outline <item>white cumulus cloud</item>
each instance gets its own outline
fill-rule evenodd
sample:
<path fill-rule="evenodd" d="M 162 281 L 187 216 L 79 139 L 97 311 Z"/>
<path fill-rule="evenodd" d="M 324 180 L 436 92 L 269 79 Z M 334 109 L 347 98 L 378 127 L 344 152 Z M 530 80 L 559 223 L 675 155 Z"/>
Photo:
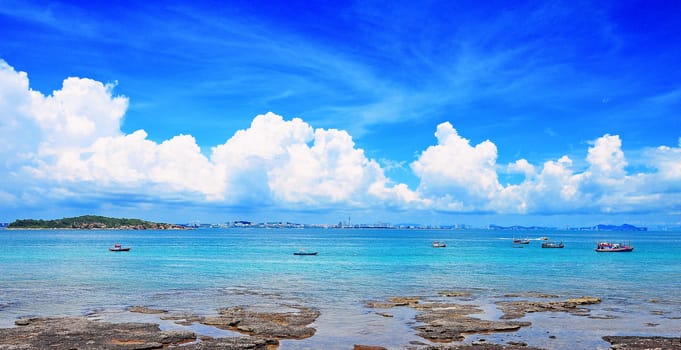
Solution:
<path fill-rule="evenodd" d="M 417 191 L 425 197 L 434 199 L 442 204 L 445 208 L 466 210 L 471 209 L 484 209 L 489 200 L 497 194 L 501 189 L 496 171 L 497 148 L 492 142 L 488 140 L 474 146 L 470 146 L 470 141 L 460 136 L 449 121 L 438 125 L 435 135 L 439 144 L 427 148 L 411 166 L 415 174 L 419 177 L 420 181 Z"/>
<path fill-rule="evenodd" d="M 364 210 L 422 210 L 439 212 L 545 214 L 659 212 L 679 211 L 681 207 L 681 145 L 652 147 L 636 153 L 637 173 L 631 170 L 619 135 L 606 134 L 592 141 L 584 156 L 586 166 L 579 169 L 568 155 L 534 165 L 525 159 L 515 160 L 504 167 L 497 164 L 497 146 L 489 139 L 473 146 L 449 121 L 438 125 L 434 134 L 437 143 L 424 149 L 410 167 L 419 182 L 415 190 L 390 179 L 377 161 L 367 157 L 363 149 L 357 147 L 350 134 L 343 130 L 314 128 L 300 118 L 286 119 L 271 112 L 256 116 L 248 127 L 235 133 L 224 142 L 203 153 L 193 136 L 181 134 L 161 142 L 150 140 L 144 129 L 125 134 L 120 128 L 129 103 L 127 97 L 114 95 L 115 84 L 105 84 L 90 79 L 73 77 L 65 79 L 61 88 L 48 95 L 32 90 L 26 73 L 17 71 L 0 59 L 0 199 L 6 206 L 37 205 L 46 201 L 68 198 L 88 198 L 95 204 L 98 198 L 114 195 L 119 201 L 129 197 L 148 198 L 150 202 L 167 199 L 217 207 L 226 206 L 265 207 L 307 210 L 354 208 Z M 525 175 L 521 183 L 501 185 L 497 171 Z"/>
<path fill-rule="evenodd" d="M 346 131 L 331 129 L 314 129 L 300 118 L 289 120 L 273 113 L 256 116 L 248 129 L 238 131 L 223 144 L 213 147 L 209 156 L 204 156 L 192 135 L 179 135 L 159 143 L 150 140 L 143 129 L 125 135 L 120 128 L 128 103 L 127 97 L 113 95 L 114 85 L 81 78 L 66 78 L 61 89 L 47 96 L 30 89 L 26 73 L 16 71 L 3 61 L 0 67 L 0 106 L 3 116 L 2 131 L 10 135 L 20 135 L 27 127 L 32 126 L 29 144 L 19 137 L 4 139 L 2 151 L 25 171 L 15 177 L 31 176 L 30 182 L 46 188 L 43 192 L 65 197 L 97 196 L 97 188 L 103 192 L 127 192 L 162 198 L 171 193 L 181 197 L 183 193 L 190 199 L 234 205 L 264 204 L 269 205 L 296 206 L 300 208 L 339 205 L 358 207 L 390 200 L 392 204 L 417 200 L 416 195 L 403 184 L 393 184 L 385 175 L 377 162 L 366 157 L 363 150 L 356 148 L 351 136 Z M 17 198 L 22 195 L 3 188 L 3 198 Z M 86 193 L 78 193 L 80 188 L 87 188 Z M 25 154 L 19 162 L 19 153 Z"/>

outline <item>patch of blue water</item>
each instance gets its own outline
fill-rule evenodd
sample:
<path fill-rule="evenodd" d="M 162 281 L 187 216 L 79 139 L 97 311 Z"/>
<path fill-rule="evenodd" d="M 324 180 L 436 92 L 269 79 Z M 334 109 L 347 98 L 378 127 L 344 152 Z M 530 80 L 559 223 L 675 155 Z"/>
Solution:
<path fill-rule="evenodd" d="M 349 338 L 367 339 L 386 327 L 405 336 L 394 341 L 418 339 L 400 322 L 371 314 L 364 306 L 367 300 L 381 300 L 391 296 L 436 296 L 442 290 L 469 290 L 481 298 L 494 298 L 504 294 L 532 291 L 556 294 L 566 297 L 592 295 L 605 299 L 601 307 L 646 318 L 652 313 L 660 314 L 661 324 L 680 316 L 681 304 L 681 232 L 615 232 L 444 230 L 201 229 L 186 231 L 0 231 L 0 326 L 9 328 L 17 317 L 30 315 L 49 316 L 79 315 L 102 309 L 120 310 L 135 304 L 174 311 L 213 314 L 217 308 L 234 305 L 297 303 L 322 309 L 322 315 L 316 324 L 320 336 L 307 339 L 304 344 L 333 341 L 322 336 L 332 330 Z M 628 241 L 636 247 L 632 253 L 595 253 L 594 248 L 598 240 Z M 565 243 L 564 249 L 542 249 L 537 239 L 521 249 L 512 247 L 513 236 L 534 238 L 545 236 Z M 621 332 L 635 331 L 640 323 L 610 321 Z M 126 253 L 112 253 L 107 250 L 115 241 L 133 249 Z M 294 256 L 301 249 L 320 252 L 315 256 Z M 433 249 L 430 243 L 435 240 L 445 241 L 448 247 Z M 356 330 L 363 321 L 375 326 Z M 670 333 L 662 326 L 658 332 L 662 335 Z"/>

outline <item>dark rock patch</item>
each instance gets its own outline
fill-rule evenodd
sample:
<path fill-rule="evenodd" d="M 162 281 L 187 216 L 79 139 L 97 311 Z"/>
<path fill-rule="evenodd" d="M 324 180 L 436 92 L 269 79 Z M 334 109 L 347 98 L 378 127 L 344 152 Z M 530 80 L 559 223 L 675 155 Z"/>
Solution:
<path fill-rule="evenodd" d="M 577 306 L 600 303 L 601 299 L 593 297 L 581 297 L 583 298 L 568 299 L 564 301 L 507 301 L 497 302 L 497 304 L 504 313 L 501 319 L 515 319 L 523 317 L 528 313 L 539 312 L 567 312 L 575 315 L 584 316 L 589 316 L 589 310 L 584 308 L 580 308 Z"/>
<path fill-rule="evenodd" d="M 441 296 L 448 297 L 465 298 L 470 297 L 471 293 L 470 292 L 460 291 L 442 291 L 438 293 Z"/>
<path fill-rule="evenodd" d="M 219 310 L 219 316 L 202 317 L 199 322 L 206 325 L 214 326 L 218 328 L 240 332 L 245 334 L 278 339 L 302 339 L 310 337 L 315 334 L 316 330 L 307 326 L 315 321 L 320 314 L 319 311 L 301 306 L 287 306 L 296 311 L 274 312 L 267 312 L 252 310 L 245 307 L 234 306 L 236 307 L 223 308 Z"/>
<path fill-rule="evenodd" d="M 681 349 L 681 337 L 667 338 L 669 337 L 649 337 L 627 336 L 606 336 L 602 338 L 611 344 L 611 349 L 624 350 L 654 350 L 652 349 L 676 350 Z"/>
<path fill-rule="evenodd" d="M 433 346 L 427 347 L 421 350 L 544 350 L 540 348 L 526 346 L 522 345 L 507 345 L 488 343 L 478 343 L 476 344 L 465 344 L 445 346 Z"/>
<path fill-rule="evenodd" d="M 158 325 L 142 323 L 112 323 L 92 321 L 85 318 L 74 317 L 72 318 L 41 318 L 21 319 L 14 322 L 20 327 L 0 329 L 0 349 L 24 348 L 35 349 L 155 349 L 194 342 L 197 336 L 191 331 L 161 331 Z"/>
<path fill-rule="evenodd" d="M 167 310 L 163 310 L 150 308 L 143 306 L 134 306 L 129 309 L 130 312 L 146 314 L 160 314 L 167 313 Z"/>
<path fill-rule="evenodd" d="M 425 323 L 414 327 L 419 336 L 434 342 L 442 342 L 461 341 L 469 334 L 514 331 L 524 326 L 529 326 L 531 322 L 503 321 L 492 321 L 475 318 L 467 315 L 483 312 L 476 305 L 433 302 L 422 302 L 414 297 L 404 298 L 393 297 L 387 302 L 372 302 L 367 305 L 381 308 L 403 306 L 408 306 L 422 312 L 415 317 L 416 322 Z"/>
<path fill-rule="evenodd" d="M 353 350 L 388 350 L 387 348 L 380 346 L 363 345 L 359 344 L 355 344 L 353 347 Z"/>

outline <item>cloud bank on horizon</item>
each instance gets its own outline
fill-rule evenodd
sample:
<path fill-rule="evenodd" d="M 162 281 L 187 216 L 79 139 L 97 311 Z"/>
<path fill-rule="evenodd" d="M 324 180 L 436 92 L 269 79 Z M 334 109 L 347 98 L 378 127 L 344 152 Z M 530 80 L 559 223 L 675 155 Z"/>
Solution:
<path fill-rule="evenodd" d="M 585 166 L 578 166 L 566 155 L 539 165 L 520 158 L 508 164 L 497 164 L 498 151 L 493 139 L 472 145 L 449 121 L 436 126 L 433 144 L 421 151 L 409 166 L 418 183 L 414 188 L 390 179 L 381 165 L 356 146 L 352 136 L 346 130 L 315 128 L 300 118 L 287 119 L 272 112 L 256 116 L 248 126 L 230 136 L 225 143 L 202 150 L 192 135 L 180 134 L 161 142 L 151 141 L 144 129 L 126 133 L 121 129 L 130 102 L 127 97 L 114 95 L 115 85 L 86 78 L 66 77 L 61 88 L 48 95 L 30 88 L 28 73 L 15 70 L 9 63 L 0 60 L 0 199 L 6 208 L 34 208 L 48 205 L 101 206 L 95 203 L 116 200 L 134 207 L 145 207 L 160 202 L 175 202 L 205 207 L 270 207 L 291 211 L 350 210 L 436 211 L 446 213 L 538 214 L 648 213 L 657 212 L 672 216 L 681 214 L 681 137 L 677 145 L 653 145 L 634 153 L 636 167 L 629 167 L 631 161 L 621 148 L 624 141 L 617 135 L 605 134 L 594 140 L 583 150 Z M 517 183 L 502 183 L 499 175 L 519 175 Z"/>

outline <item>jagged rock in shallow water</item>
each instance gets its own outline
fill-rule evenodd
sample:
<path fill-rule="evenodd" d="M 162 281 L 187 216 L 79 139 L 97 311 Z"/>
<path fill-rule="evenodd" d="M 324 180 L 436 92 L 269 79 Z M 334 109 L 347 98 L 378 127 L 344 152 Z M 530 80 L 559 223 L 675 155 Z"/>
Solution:
<path fill-rule="evenodd" d="M 292 308 L 296 311 L 278 312 L 265 312 L 250 310 L 247 308 L 235 306 L 218 310 L 220 315 L 203 318 L 200 323 L 213 326 L 224 329 L 231 330 L 262 337 L 281 339 L 302 339 L 310 337 L 315 334 L 316 330 L 307 326 L 316 320 L 320 314 L 319 311 L 300 306 L 288 306 L 288 308 Z"/>
<path fill-rule="evenodd" d="M 65 318 L 26 318 L 15 321 L 19 327 L 0 329 L 0 350 L 46 349 L 57 350 L 69 350 L 73 349 L 84 350 L 134 350 L 176 348 L 184 350 L 268 350 L 271 346 L 278 347 L 278 341 L 274 339 L 264 339 L 250 336 L 227 338 L 202 338 L 199 342 L 194 332 L 182 330 L 170 331 L 161 331 L 157 324 L 141 323 L 113 323 L 94 321 L 79 317 L 67 317 Z"/>
<path fill-rule="evenodd" d="M 231 338 L 221 338 L 203 341 L 197 344 L 193 344 L 188 347 L 183 346 L 177 348 L 180 350 L 255 350 L 269 350 L 278 347 L 279 344 L 277 340 L 248 337 L 233 337 Z"/>
<path fill-rule="evenodd" d="M 41 318 L 21 319 L 14 322 L 20 327 L 0 329 L 0 349 L 82 349 L 86 350 L 95 349 L 158 349 L 172 345 L 178 345 L 195 341 L 197 336 L 191 331 L 161 331 L 158 325 L 143 323 L 112 323 L 92 321 L 81 317 L 71 317 L 67 318 Z"/>
<path fill-rule="evenodd" d="M 419 350 L 545 350 L 541 348 L 539 348 L 520 345 L 507 345 L 487 343 L 488 344 L 465 344 L 446 346 L 438 345 L 440 346 L 431 346 Z"/>
<path fill-rule="evenodd" d="M 659 349 L 670 350 L 677 350 L 681 349 L 681 338 L 677 337 L 672 338 L 664 337 L 650 337 L 628 336 L 604 336 L 603 339 L 611 344 L 611 349 L 622 350 L 655 350 Z"/>
<path fill-rule="evenodd" d="M 483 312 L 480 308 L 474 305 L 434 302 L 422 302 L 418 299 L 413 297 L 393 297 L 387 302 L 369 302 L 368 307 L 385 308 L 400 306 L 408 306 L 422 312 L 414 318 L 425 325 L 414 327 L 420 337 L 433 341 L 441 342 L 458 341 L 463 340 L 466 334 L 515 331 L 522 327 L 531 325 L 531 322 L 499 321 L 490 321 L 467 316 L 468 315 Z"/>
<path fill-rule="evenodd" d="M 514 319 L 523 317 L 526 313 L 541 312 L 567 312 L 575 315 L 584 316 L 589 316 L 589 310 L 587 309 L 576 307 L 582 305 L 593 304 L 602 302 L 599 298 L 591 297 L 582 297 L 580 298 L 570 299 L 563 301 L 521 301 L 499 302 L 497 303 L 504 313 L 501 319 Z"/>
<path fill-rule="evenodd" d="M 419 298 L 415 297 L 389 297 L 388 301 L 395 304 L 395 306 L 412 306 L 412 307 L 420 302 Z"/>
<path fill-rule="evenodd" d="M 167 313 L 167 310 L 154 309 L 143 306 L 132 306 L 129 310 L 129 311 L 134 313 L 151 314 L 158 314 Z"/>
<path fill-rule="evenodd" d="M 577 305 L 581 305 L 596 304 L 601 302 L 601 298 L 586 296 L 582 296 L 584 297 L 568 299 L 567 298 L 566 303 L 573 303 Z"/>
<path fill-rule="evenodd" d="M 480 333 L 516 331 L 522 327 L 531 325 L 531 322 L 501 321 L 492 321 L 457 315 L 445 316 L 434 318 L 430 315 L 423 317 L 419 315 L 416 320 L 423 322 L 424 317 L 429 322 L 425 325 L 416 327 L 419 336 L 434 341 L 460 341 L 464 339 L 466 334 Z"/>
<path fill-rule="evenodd" d="M 441 296 L 448 297 L 470 297 L 471 295 L 471 293 L 470 292 L 460 291 L 441 291 L 437 293 Z"/>
<path fill-rule="evenodd" d="M 376 346 L 366 345 L 356 344 L 353 346 L 353 350 L 386 350 L 388 349 L 382 346 Z"/>

